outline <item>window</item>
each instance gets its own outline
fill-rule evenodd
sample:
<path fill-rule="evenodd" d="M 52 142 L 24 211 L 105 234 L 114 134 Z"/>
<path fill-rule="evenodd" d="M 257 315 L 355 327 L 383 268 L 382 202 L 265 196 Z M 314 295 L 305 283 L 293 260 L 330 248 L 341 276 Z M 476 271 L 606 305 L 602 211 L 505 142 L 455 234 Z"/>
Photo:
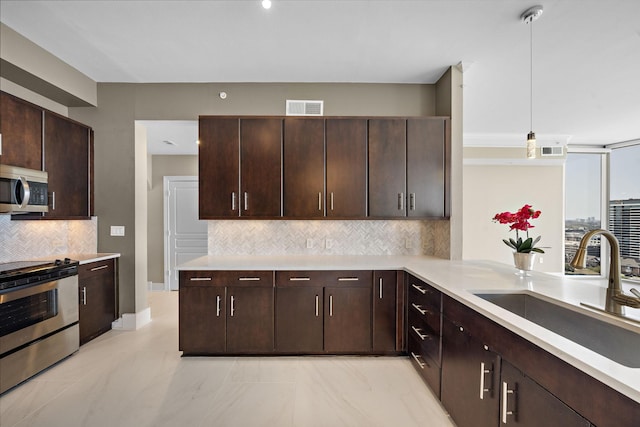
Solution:
<path fill-rule="evenodd" d="M 640 183 L 640 142 L 615 144 L 600 152 L 594 151 L 586 152 L 572 151 L 567 156 L 565 172 L 565 274 L 576 274 L 569 265 L 581 238 L 588 230 L 606 228 L 614 234 L 620 242 L 621 270 L 623 279 L 640 282 Z M 606 267 L 608 245 L 600 246 L 600 241 L 597 236 L 590 240 L 587 259 L 587 270 L 581 270 L 578 274 L 600 274 L 601 267 Z"/>

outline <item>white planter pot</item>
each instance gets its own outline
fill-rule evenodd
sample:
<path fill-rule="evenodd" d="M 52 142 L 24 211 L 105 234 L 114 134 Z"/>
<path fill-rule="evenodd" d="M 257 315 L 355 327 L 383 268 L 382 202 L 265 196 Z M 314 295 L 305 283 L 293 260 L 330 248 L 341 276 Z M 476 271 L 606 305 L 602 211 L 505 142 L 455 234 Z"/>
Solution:
<path fill-rule="evenodd" d="M 535 252 L 525 253 L 513 252 L 514 259 L 514 263 L 516 268 L 522 271 L 532 271 L 534 266 L 536 253 Z"/>

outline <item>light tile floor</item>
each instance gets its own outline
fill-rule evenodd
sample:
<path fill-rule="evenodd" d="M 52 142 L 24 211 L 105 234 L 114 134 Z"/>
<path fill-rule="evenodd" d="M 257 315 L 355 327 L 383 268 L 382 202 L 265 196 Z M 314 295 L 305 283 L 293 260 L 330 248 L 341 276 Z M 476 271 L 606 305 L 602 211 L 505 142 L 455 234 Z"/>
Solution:
<path fill-rule="evenodd" d="M 153 321 L 137 331 L 111 331 L 85 345 L 74 355 L 0 397 L 0 426 L 92 427 L 231 426 L 332 426 L 422 426 L 437 427 L 454 425 L 405 357 L 249 357 L 181 358 L 177 346 L 177 292 L 156 292 L 149 295 Z"/>

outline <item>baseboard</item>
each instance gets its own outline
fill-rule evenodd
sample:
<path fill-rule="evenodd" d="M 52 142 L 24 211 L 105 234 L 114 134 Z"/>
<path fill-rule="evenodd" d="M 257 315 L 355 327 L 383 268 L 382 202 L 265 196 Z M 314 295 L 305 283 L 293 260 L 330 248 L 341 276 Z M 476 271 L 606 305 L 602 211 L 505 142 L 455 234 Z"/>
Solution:
<path fill-rule="evenodd" d="M 148 284 L 148 290 L 151 291 L 164 291 L 168 289 L 165 289 L 165 284 L 163 283 L 157 283 L 149 281 Z"/>
<path fill-rule="evenodd" d="M 122 317 L 112 322 L 112 329 L 119 330 L 136 330 L 142 327 L 151 322 L 151 312 L 150 307 L 148 307 L 140 312 L 134 313 L 123 313 Z"/>

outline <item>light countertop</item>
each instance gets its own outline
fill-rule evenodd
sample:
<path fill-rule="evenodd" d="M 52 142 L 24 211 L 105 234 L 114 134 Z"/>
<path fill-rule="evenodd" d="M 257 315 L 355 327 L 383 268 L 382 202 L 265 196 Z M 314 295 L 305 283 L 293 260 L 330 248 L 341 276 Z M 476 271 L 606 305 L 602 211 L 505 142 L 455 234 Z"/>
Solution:
<path fill-rule="evenodd" d="M 533 293 L 568 307 L 640 334 L 640 324 L 597 312 L 580 306 L 581 302 L 604 307 L 605 292 L 607 284 L 605 280 L 589 278 L 573 278 L 559 275 L 534 272 L 522 278 L 512 266 L 493 262 L 479 261 L 453 261 L 423 256 L 204 256 L 178 266 L 179 270 L 377 270 L 405 270 L 499 324 L 514 332 L 623 394 L 640 403 L 640 368 L 630 368 L 622 365 L 474 295 L 474 293 L 509 292 Z M 640 309 L 625 307 L 627 316 L 640 322 Z M 630 287 L 624 286 L 627 294 Z"/>

